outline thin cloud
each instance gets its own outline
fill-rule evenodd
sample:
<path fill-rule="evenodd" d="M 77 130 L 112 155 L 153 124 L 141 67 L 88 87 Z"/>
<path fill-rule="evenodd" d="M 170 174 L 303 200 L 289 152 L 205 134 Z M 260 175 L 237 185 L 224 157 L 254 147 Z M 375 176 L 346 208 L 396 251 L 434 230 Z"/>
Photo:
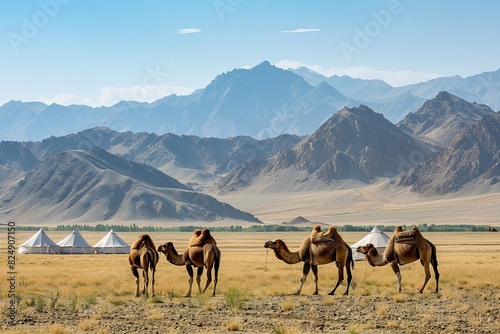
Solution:
<path fill-rule="evenodd" d="M 42 102 L 48 105 L 53 104 L 53 103 L 66 106 L 71 105 L 82 105 L 95 106 L 95 102 L 91 99 L 79 96 L 75 94 L 60 94 L 56 96 L 51 98 L 45 98 L 43 97 L 37 100 L 40 102 Z"/>
<path fill-rule="evenodd" d="M 122 101 L 148 102 L 150 103 L 166 96 L 174 94 L 179 95 L 190 95 L 194 90 L 185 87 L 164 85 L 148 86 L 139 86 L 137 85 L 124 88 L 110 87 L 105 87 L 101 89 L 101 94 L 97 98 L 93 99 L 72 94 L 64 94 L 58 95 L 52 98 L 41 98 L 37 100 L 48 105 L 54 103 L 65 106 L 72 105 L 85 105 L 93 107 L 105 106 L 108 107 Z"/>
<path fill-rule="evenodd" d="M 314 32 L 318 32 L 321 30 L 317 28 L 297 28 L 299 29 L 291 30 L 285 30 L 281 32 L 284 33 L 301 33 Z"/>
<path fill-rule="evenodd" d="M 186 28 L 182 29 L 178 29 L 178 34 L 184 34 L 201 33 L 202 31 L 202 30 L 197 28 Z"/>

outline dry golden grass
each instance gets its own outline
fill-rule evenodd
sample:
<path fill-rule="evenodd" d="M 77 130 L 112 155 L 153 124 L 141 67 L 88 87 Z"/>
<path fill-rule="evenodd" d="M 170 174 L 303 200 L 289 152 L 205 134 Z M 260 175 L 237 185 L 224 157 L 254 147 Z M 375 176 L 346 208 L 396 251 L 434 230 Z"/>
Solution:
<path fill-rule="evenodd" d="M 135 302 L 135 283 L 127 261 L 127 255 L 43 255 L 17 254 L 17 294 L 20 299 L 20 307 L 26 312 L 38 312 L 37 307 L 43 310 L 63 308 L 67 310 L 74 307 L 74 312 L 99 305 L 99 312 L 88 321 L 98 321 L 109 310 L 115 310 L 125 303 Z M 242 233 L 214 233 L 222 255 L 216 303 L 206 296 L 199 296 L 197 286 L 193 284 L 193 295 L 190 302 L 206 310 L 215 310 L 217 303 L 224 303 L 224 296 L 236 292 L 229 300 L 235 303 L 234 312 L 238 312 L 240 299 L 260 299 L 270 296 L 289 296 L 297 291 L 302 271 L 302 264 L 289 265 L 277 259 L 272 251 L 268 252 L 263 246 L 266 240 L 278 238 L 284 239 L 291 251 L 296 251 L 307 234 L 302 232 Z M 452 308 L 460 312 L 473 312 L 459 301 L 465 294 L 476 293 L 479 300 L 500 300 L 500 293 L 484 293 L 480 288 L 500 289 L 500 242 L 496 233 L 423 233 L 436 245 L 440 274 L 440 298 L 453 301 Z M 418 261 L 401 267 L 403 293 L 398 293 L 396 280 L 390 266 L 372 268 L 365 261 L 357 261 L 353 272 L 356 288 L 349 291 L 352 296 L 373 296 L 388 297 L 398 303 L 405 303 L 407 299 L 418 300 L 428 298 L 435 288 L 434 272 L 422 296 L 418 293 L 424 279 L 424 270 Z M 184 267 L 177 267 L 167 262 L 162 254 L 157 268 L 155 289 L 157 296 L 155 301 L 141 297 L 149 306 L 156 303 L 178 301 L 185 295 L 188 289 L 188 275 Z M 335 297 L 325 296 L 337 282 L 337 270 L 334 264 L 319 266 L 319 291 L 323 305 L 334 305 L 345 289 L 345 283 L 340 286 Z M 157 246 L 171 240 L 180 252 L 185 248 L 192 233 L 150 233 Z M 292 310 L 300 305 L 308 305 L 310 299 L 303 297 L 293 297 L 285 300 L 280 306 L 283 311 Z M 364 232 L 342 233 L 345 242 L 352 244 L 362 237 Z M 304 285 L 302 296 L 310 296 L 315 289 L 311 274 Z M 223 330 L 241 330 L 242 322 L 238 317 L 223 326 Z M 98 241 L 105 233 L 82 232 L 83 236 L 92 244 Z M 55 324 L 52 329 L 48 327 L 41 332 L 63 333 L 69 329 Z M 47 232 L 56 242 L 66 236 L 68 232 Z M 19 244 L 28 239 L 33 232 L 18 232 L 17 236 Z M 121 237 L 130 243 L 137 237 L 137 233 L 120 233 Z M 382 302 L 375 310 L 379 316 L 384 316 L 388 311 Z M 0 247 L 0 261 L 5 264 L 5 241 Z M 161 314 L 152 311 L 144 316 L 151 319 L 161 319 Z M 467 319 L 471 327 L 477 325 L 481 319 L 472 317 Z M 429 323 L 434 320 L 431 314 L 423 314 L 424 321 Z M 87 331 L 107 331 L 93 325 Z M 5 270 L 0 273 L 0 280 L 4 282 L 7 278 Z M 209 297 L 213 290 L 213 282 L 207 291 Z M 6 305 L 5 294 L 0 299 L 0 303 Z M 201 281 L 204 287 L 206 277 L 205 273 Z M 354 332 L 362 330 L 356 326 Z M 394 327 L 389 321 L 387 327 Z"/>
<path fill-rule="evenodd" d="M 57 293 L 58 303 L 69 304 L 72 295 L 77 297 L 77 307 L 106 300 L 113 305 L 119 305 L 134 299 L 135 284 L 127 262 L 127 255 L 44 255 L 18 254 L 17 258 L 18 278 L 18 294 L 24 300 L 36 295 L 45 298 L 46 307 L 50 307 L 51 300 Z M 220 232 L 215 235 L 222 253 L 217 294 L 222 294 L 234 287 L 246 292 L 248 298 L 261 298 L 271 295 L 283 295 L 294 293 L 298 288 L 301 272 L 301 264 L 288 265 L 277 259 L 272 251 L 267 255 L 263 245 L 266 240 L 282 238 L 293 252 L 298 248 L 306 233 L 301 232 L 241 233 Z M 489 287 L 500 288 L 500 243 L 493 233 L 440 233 L 424 233 L 424 236 L 436 244 L 441 277 L 440 284 L 443 297 L 454 297 L 455 289 L 446 289 L 450 287 L 461 289 Z M 365 261 L 357 261 L 353 273 L 357 288 L 350 291 L 351 295 L 377 295 L 392 296 L 398 300 L 396 280 L 390 266 L 371 268 Z M 155 293 L 165 299 L 185 295 L 188 288 L 188 275 L 184 267 L 178 267 L 166 262 L 162 254 L 156 274 Z M 424 279 L 424 272 L 420 263 L 415 262 L 401 267 L 403 294 L 411 294 L 420 288 Z M 180 252 L 186 247 L 190 233 L 151 233 L 156 245 L 172 240 Z M 320 293 L 328 291 L 333 287 L 337 278 L 337 271 L 334 265 L 319 266 L 320 278 Z M 311 274 L 304 284 L 302 295 L 312 294 L 314 286 Z M 81 232 L 91 244 L 99 240 L 103 234 L 95 232 Z M 358 232 L 347 233 L 341 234 L 348 243 L 356 242 L 363 234 Z M 121 233 L 120 236 L 128 242 L 134 241 L 138 233 Z M 430 294 L 435 287 L 435 280 L 432 276 L 423 294 Z M 48 232 L 49 236 L 56 240 L 62 239 L 68 232 Z M 18 240 L 23 241 L 31 236 L 33 232 L 18 232 Z M 193 289 L 193 296 L 199 295 L 195 283 Z M 481 298 L 500 298 L 497 296 L 481 296 Z M 5 271 L 0 274 L 0 279 L 5 279 Z M 343 283 L 337 294 L 346 288 Z M 213 283 L 206 292 L 212 293 Z M 204 286 L 206 276 L 201 279 Z"/>

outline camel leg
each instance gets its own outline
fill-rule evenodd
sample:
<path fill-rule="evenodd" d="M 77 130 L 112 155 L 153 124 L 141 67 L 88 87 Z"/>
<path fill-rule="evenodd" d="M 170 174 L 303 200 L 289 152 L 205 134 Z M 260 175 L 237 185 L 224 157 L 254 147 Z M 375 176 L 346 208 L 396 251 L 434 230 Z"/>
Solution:
<path fill-rule="evenodd" d="M 152 265 L 151 267 L 152 279 L 152 296 L 155 296 L 154 288 L 155 280 L 155 269 Z"/>
<path fill-rule="evenodd" d="M 329 295 L 333 295 L 338 287 L 344 279 L 343 274 L 343 267 L 344 267 L 342 263 L 339 263 L 338 268 L 338 280 L 336 285 L 333 290 L 329 293 Z"/>
<path fill-rule="evenodd" d="M 313 275 L 313 279 L 315 284 L 315 293 L 314 291 L 313 295 L 318 295 L 319 291 L 318 286 L 318 282 L 319 278 L 318 273 L 318 266 L 316 265 L 311 265 Z"/>
<path fill-rule="evenodd" d="M 213 297 L 215 297 L 216 292 L 216 288 L 218 281 L 218 272 L 220 264 L 220 254 L 216 256 L 214 266 L 214 290 L 212 296 Z"/>
<path fill-rule="evenodd" d="M 207 276 L 207 278 L 205 287 L 203 291 L 203 295 L 212 281 L 212 271 L 214 258 L 213 257 L 210 257 L 209 262 L 206 262 L 206 266 L 207 272 L 206 270 Z"/>
<path fill-rule="evenodd" d="M 392 268 L 396 276 L 396 277 L 398 284 L 398 290 L 400 294 L 402 289 L 401 284 L 401 276 L 399 266 L 397 262 L 392 262 L 391 264 L 391 268 Z"/>
<path fill-rule="evenodd" d="M 192 286 L 193 282 L 193 278 L 194 274 L 193 269 L 191 265 L 186 265 L 186 269 L 189 275 L 189 289 L 187 294 L 186 297 L 191 297 Z"/>
<path fill-rule="evenodd" d="M 148 296 L 148 287 L 149 281 L 148 268 L 147 266 L 144 270 L 143 268 L 143 273 L 144 285 L 143 289 L 142 294 L 145 294 L 147 298 Z"/>
<path fill-rule="evenodd" d="M 198 267 L 197 270 L 197 276 L 196 280 L 199 290 L 199 294 L 202 294 L 201 282 L 201 278 L 203 273 L 204 267 Z"/>
<path fill-rule="evenodd" d="M 136 267 L 132 265 L 131 268 L 132 273 L 135 278 L 136 286 L 136 297 L 139 297 L 139 275 L 138 271 Z"/>
<path fill-rule="evenodd" d="M 295 294 L 300 295 L 303 285 L 311 268 L 310 264 L 306 262 L 304 262 L 303 268 L 303 272 L 300 283 L 299 289 L 297 293 Z"/>
<path fill-rule="evenodd" d="M 436 281 L 436 288 L 434 292 L 436 293 L 438 292 L 439 278 L 440 275 L 437 266 L 438 268 L 438 263 L 437 259 L 435 246 L 431 244 L 431 257 L 430 261 L 433 267 L 434 272 Z"/>
<path fill-rule="evenodd" d="M 425 278 L 424 284 L 423 285 L 419 292 L 419 293 L 423 293 L 423 291 L 425 287 L 431 276 L 430 272 L 429 263 L 427 260 L 424 264 Z"/>

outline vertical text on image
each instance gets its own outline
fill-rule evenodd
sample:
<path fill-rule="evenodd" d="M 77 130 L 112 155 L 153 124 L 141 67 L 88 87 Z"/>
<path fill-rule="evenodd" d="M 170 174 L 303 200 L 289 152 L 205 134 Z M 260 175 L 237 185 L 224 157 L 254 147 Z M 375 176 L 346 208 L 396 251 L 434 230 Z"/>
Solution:
<path fill-rule="evenodd" d="M 8 294 L 9 304 L 7 308 L 8 310 L 9 325 L 15 325 L 16 319 L 17 309 L 16 286 L 16 278 L 17 274 L 16 269 L 16 240 L 15 235 L 16 231 L 16 227 L 14 222 L 9 222 L 7 229 L 7 249 L 8 257 L 7 264 L 8 268 L 7 272 L 8 290 Z"/>

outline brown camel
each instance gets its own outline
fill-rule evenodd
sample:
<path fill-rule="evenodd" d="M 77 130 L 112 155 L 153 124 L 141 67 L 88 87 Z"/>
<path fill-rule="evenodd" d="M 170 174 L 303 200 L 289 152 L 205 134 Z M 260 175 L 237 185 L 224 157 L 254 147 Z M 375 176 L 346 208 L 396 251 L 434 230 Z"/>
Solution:
<path fill-rule="evenodd" d="M 159 258 L 156 248 L 153 241 L 149 235 L 143 234 L 132 244 L 128 259 L 129 263 L 131 266 L 131 270 L 135 278 L 136 284 L 136 297 L 139 297 L 139 276 L 138 269 L 142 269 L 144 282 L 144 285 L 142 293 L 148 296 L 148 289 L 149 279 L 148 270 L 151 270 L 152 278 L 152 294 L 154 297 L 154 289 L 156 265 L 157 265 Z"/>
<path fill-rule="evenodd" d="M 393 236 L 389 239 L 387 248 L 381 256 L 373 244 L 357 247 L 357 252 L 364 253 L 368 262 L 371 266 L 383 266 L 390 263 L 393 270 L 396 275 L 400 293 L 401 291 L 401 276 L 399 266 L 413 262 L 419 259 L 424 268 L 425 274 L 425 280 L 423 285 L 419 292 L 422 293 L 427 283 L 431 276 L 429 265 L 433 266 L 436 282 L 436 288 L 434 292 L 438 292 L 439 277 L 438 264 L 435 245 L 423 237 L 419 230 L 415 227 L 408 231 L 401 231 L 401 227 L 397 227 Z"/>
<path fill-rule="evenodd" d="M 352 279 L 351 268 L 354 269 L 354 262 L 352 258 L 352 250 L 342 239 L 335 228 L 335 232 L 332 234 L 333 238 L 326 238 L 312 242 L 312 236 L 306 237 L 297 251 L 291 252 L 283 240 L 279 239 L 272 241 L 267 241 L 263 247 L 273 249 L 277 258 L 289 264 L 293 264 L 303 262 L 303 272 L 297 294 L 300 294 L 304 283 L 311 268 L 312 268 L 315 290 L 314 294 L 318 295 L 318 270 L 317 266 L 335 262 L 338 269 L 338 280 L 336 286 L 329 294 L 333 295 L 340 284 L 344 279 L 344 267 L 346 268 L 347 276 L 347 288 L 343 295 L 348 295 L 350 284 Z M 313 234 L 320 232 L 319 226 L 315 226 L 313 230 Z"/>
<path fill-rule="evenodd" d="M 158 251 L 164 253 L 167 260 L 171 263 L 178 266 L 185 266 L 190 278 L 189 279 L 189 290 L 186 296 L 190 298 L 191 294 L 194 274 L 193 267 L 197 267 L 197 277 L 196 279 L 200 294 L 206 293 L 205 292 L 212 281 L 212 268 L 214 268 L 214 290 L 212 296 L 213 298 L 216 292 L 216 288 L 218 281 L 218 272 L 220 264 L 220 260 L 221 254 L 213 238 L 210 234 L 209 230 L 196 230 L 194 233 L 189 245 L 182 255 L 177 252 L 172 242 L 168 242 L 158 247 Z M 205 266 L 207 270 L 207 279 L 205 287 L 202 291 L 201 286 L 201 277 Z M 203 240 L 198 237 L 204 235 L 205 239 Z M 197 240 L 192 246 L 193 240 Z"/>

